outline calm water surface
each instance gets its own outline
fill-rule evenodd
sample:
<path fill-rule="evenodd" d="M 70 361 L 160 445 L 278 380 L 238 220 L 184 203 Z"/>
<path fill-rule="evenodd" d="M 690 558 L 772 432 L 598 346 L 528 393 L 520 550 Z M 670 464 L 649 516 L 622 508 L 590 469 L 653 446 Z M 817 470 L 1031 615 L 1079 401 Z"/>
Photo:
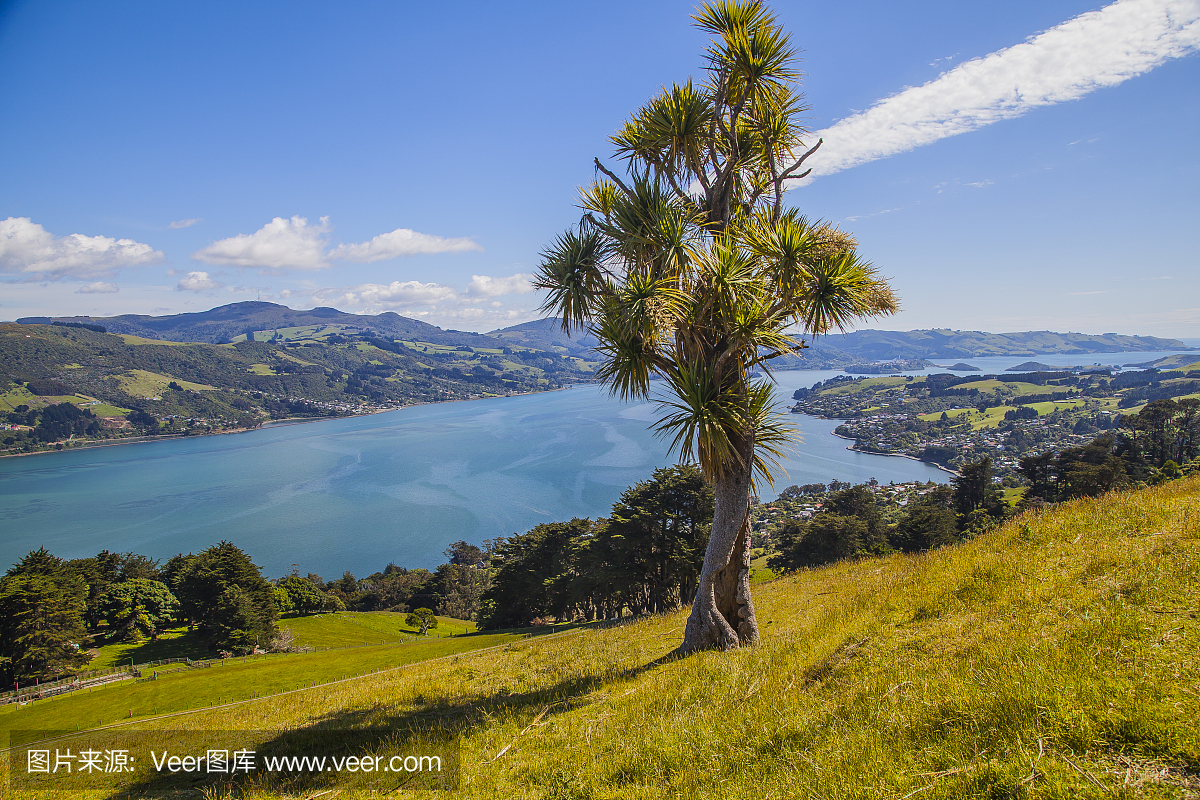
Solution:
<path fill-rule="evenodd" d="M 449 542 L 462 538 L 470 541 L 521 532 L 543 522 L 604 515 L 626 487 L 674 461 L 647 427 L 656 415 L 654 403 L 622 404 L 593 385 L 558 392 L 416 407 L 370 416 L 283 426 L 243 433 L 0 459 L 0 569 L 41 545 L 66 559 L 91 555 L 100 550 L 133 551 L 157 558 L 198 550 L 227 538 L 249 552 L 270 577 L 285 574 L 291 564 L 332 578 L 347 569 L 361 576 L 381 569 L 390 561 L 406 566 L 436 566 Z M 946 480 L 948 473 L 912 460 L 851 452 L 845 440 L 830 435 L 837 422 L 791 415 L 803 438 L 785 465 L 789 475 L 781 484 L 841 481 Z M 777 372 L 781 398 L 787 399 L 795 389 L 840 373 L 829 371 Z M 1083 357 L 1090 361 L 1129 363 L 1129 354 Z M 998 359 L 970 360 L 989 372 L 1003 369 Z M 1137 360 L 1149 360 L 1155 354 L 1134 354 Z M 1004 367 L 1030 359 L 1006 359 Z"/>

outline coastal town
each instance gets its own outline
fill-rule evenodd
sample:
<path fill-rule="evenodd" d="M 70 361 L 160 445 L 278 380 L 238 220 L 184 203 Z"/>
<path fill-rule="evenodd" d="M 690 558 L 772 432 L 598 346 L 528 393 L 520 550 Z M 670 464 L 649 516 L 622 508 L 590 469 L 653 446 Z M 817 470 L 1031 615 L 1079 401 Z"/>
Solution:
<path fill-rule="evenodd" d="M 956 376 L 949 373 L 861 378 L 839 376 L 795 392 L 792 412 L 842 421 L 834 433 L 854 442 L 850 447 L 858 451 L 913 458 L 951 469 L 990 456 L 997 478 L 1014 479 L 1023 455 L 1082 446 L 1120 425 L 1123 417 L 1135 415 L 1152 400 L 1196 396 L 1200 389 L 1194 364 L 1163 364 L 1164 370 L 1156 367 L 1127 371 L 1105 368 L 1073 369 L 979 376 Z"/>

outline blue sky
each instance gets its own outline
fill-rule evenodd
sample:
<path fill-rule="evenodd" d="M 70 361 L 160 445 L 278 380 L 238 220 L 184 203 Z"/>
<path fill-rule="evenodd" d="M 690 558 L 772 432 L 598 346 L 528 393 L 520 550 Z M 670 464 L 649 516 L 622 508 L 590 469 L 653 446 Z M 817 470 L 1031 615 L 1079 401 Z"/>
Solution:
<path fill-rule="evenodd" d="M 301 308 L 324 304 L 354 312 L 392 310 L 446 327 L 485 331 L 535 317 L 538 299 L 525 282 L 545 244 L 576 219 L 575 188 L 591 179 L 593 155 L 612 163 L 607 136 L 665 83 L 700 76 L 704 36 L 689 25 L 690 2 L 522 3 L 74 3 L 45 0 L 0 4 L 0 320 L 38 314 L 176 313 L 259 297 Z M 905 309 L 884 328 L 1037 329 L 1200 337 L 1200 0 L 959 2 L 772 3 L 803 54 L 812 130 L 825 132 L 826 145 L 811 161 L 821 175 L 788 193 L 788 203 L 854 231 L 865 255 L 893 280 Z"/>

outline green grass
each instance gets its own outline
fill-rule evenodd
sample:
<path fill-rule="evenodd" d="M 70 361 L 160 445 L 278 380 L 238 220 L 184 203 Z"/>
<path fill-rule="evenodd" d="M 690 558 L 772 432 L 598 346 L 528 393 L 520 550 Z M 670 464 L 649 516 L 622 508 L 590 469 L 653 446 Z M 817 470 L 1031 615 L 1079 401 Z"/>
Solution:
<path fill-rule="evenodd" d="M 1014 507 L 1023 497 L 1026 489 L 1020 488 L 1006 488 L 1002 489 L 1002 499 L 1004 503 L 1010 507 Z"/>
<path fill-rule="evenodd" d="M 867 378 L 859 382 L 855 382 L 848 385 L 836 385 L 832 388 L 822 389 L 820 395 L 840 395 L 854 393 L 870 388 L 896 387 L 908 383 L 905 377 L 899 376 L 886 376 L 875 378 Z"/>
<path fill-rule="evenodd" d="M 944 412 L 948 418 L 953 419 L 974 409 L 959 408 L 961 409 L 951 409 L 941 413 L 941 411 L 918 415 L 918 418 L 925 421 L 938 421 Z"/>
<path fill-rule="evenodd" d="M 93 414 L 99 417 L 115 417 L 124 416 L 132 410 L 103 403 L 88 407 Z"/>
<path fill-rule="evenodd" d="M 153 339 L 150 339 L 129 334 L 118 334 L 126 344 L 131 345 L 181 346 L 187 346 L 192 343 Z"/>
<path fill-rule="evenodd" d="M 0 395 L 0 411 L 7 412 L 13 411 L 19 405 L 25 405 L 33 407 L 37 396 L 28 391 L 25 387 L 21 386 L 12 389 Z"/>
<path fill-rule="evenodd" d="M 1004 406 L 990 407 L 982 414 L 978 414 L 972 418 L 971 426 L 973 430 L 996 427 L 1003 423 L 1005 413 L 1011 409 Z"/>
<path fill-rule="evenodd" d="M 0 706 L 0 731 L 44 729 L 49 730 L 87 729 L 122 720 L 211 706 L 318 685 L 350 677 L 517 640 L 520 634 L 499 633 L 308 653 L 268 655 L 226 660 L 208 668 L 164 667 L 177 669 L 152 681 L 130 682 L 80 691 L 23 705 Z"/>
<path fill-rule="evenodd" d="M 418 630 L 405 625 L 406 614 L 387 612 L 340 612 L 336 614 L 321 614 L 305 616 L 290 616 L 279 620 L 279 627 L 292 629 L 297 645 L 313 647 L 342 647 L 359 645 L 410 641 Z M 474 632 L 477 626 L 471 622 L 438 616 L 438 628 L 431 628 L 428 634 L 432 637 L 443 637 Z"/>
<path fill-rule="evenodd" d="M 0 395 L 0 412 L 5 413 L 13 410 L 19 405 L 25 405 L 32 409 L 40 409 L 49 405 L 67 402 L 79 405 L 94 402 L 95 398 L 88 397 L 81 395 L 45 396 L 34 395 L 24 387 L 16 387 Z"/>
<path fill-rule="evenodd" d="M 1170 371 L 1175 371 L 1183 373 L 1186 373 L 1191 371 L 1200 370 L 1200 361 L 1199 361 L 1186 365 L 1172 368 Z"/>
<path fill-rule="evenodd" d="M 1040 417 L 1061 409 L 1074 409 L 1082 407 L 1085 403 L 1081 398 L 1080 400 L 1058 401 L 1049 401 L 1029 404 L 1029 407 L 1034 408 L 1038 413 Z"/>
<path fill-rule="evenodd" d="M 96 654 L 86 667 L 90 669 L 100 669 L 132 663 L 143 664 L 153 661 L 174 658 L 190 658 L 196 660 L 212 658 L 213 655 L 197 632 L 189 632 L 184 626 L 164 631 L 157 640 L 138 643 L 108 643 L 97 648 Z"/>
<path fill-rule="evenodd" d="M 461 733 L 463 780 L 454 798 L 830 798 L 1087 798 L 1180 797 L 1200 779 L 1200 619 L 1200 477 L 1148 490 L 1068 503 L 1047 512 L 1030 512 L 973 541 L 919 555 L 893 555 L 813 569 L 755 586 L 754 597 L 763 638 L 759 647 L 673 658 L 687 613 L 666 614 L 607 630 L 580 629 L 546 640 L 515 641 L 497 650 L 426 663 L 283 697 L 140 724 L 144 728 L 210 730 L 289 730 L 308 727 L 437 725 Z M 252 679 L 224 666 L 226 692 Z M 45 727 L 87 717 L 51 717 L 47 700 Z M 393 648 L 451 645 L 470 637 Z M 249 797 L 278 797 L 252 788 Z M 337 800 L 366 796 L 345 790 Z"/>
<path fill-rule="evenodd" d="M 175 381 L 185 389 L 194 390 L 213 390 L 212 386 L 182 380 L 170 376 L 139 369 L 133 369 L 122 375 L 118 379 L 122 391 L 134 397 L 149 397 L 160 396 L 167 391 L 170 382 Z"/>
<path fill-rule="evenodd" d="M 297 646 L 324 649 L 411 642 L 419 631 L 404 624 L 406 614 L 387 612 L 340 612 L 336 614 L 320 614 L 305 616 L 286 616 L 278 621 L 278 627 L 291 629 Z M 99 669 L 131 663 L 140 664 L 171 658 L 212 659 L 213 655 L 198 632 L 190 632 L 184 626 L 164 631 L 157 640 L 138 643 L 109 643 L 99 647 L 88 668 Z M 429 638 L 442 638 L 476 632 L 476 625 L 472 622 L 438 616 L 439 626 L 428 631 Z"/>

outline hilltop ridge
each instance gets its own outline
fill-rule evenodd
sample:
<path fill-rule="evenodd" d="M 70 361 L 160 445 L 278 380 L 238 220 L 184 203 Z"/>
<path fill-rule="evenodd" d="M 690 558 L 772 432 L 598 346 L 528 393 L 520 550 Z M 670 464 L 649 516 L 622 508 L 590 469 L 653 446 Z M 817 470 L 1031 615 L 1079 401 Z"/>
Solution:
<path fill-rule="evenodd" d="M 264 301 L 247 301 L 216 307 L 207 311 L 158 316 L 128 314 L 109 317 L 23 317 L 16 321 L 22 324 L 48 324 L 55 321 L 102 325 L 110 332 L 168 341 L 219 343 L 234 341 L 252 331 L 261 333 L 296 327 L 339 327 L 349 332 L 368 332 L 380 336 L 444 345 L 500 348 L 511 344 L 586 358 L 598 342 L 584 331 L 566 335 L 557 319 L 539 319 L 483 333 L 448 330 L 391 312 L 374 315 L 348 313 L 324 306 L 302 311 Z M 776 368 L 837 368 L 853 363 L 890 360 L 959 359 L 986 356 L 1084 355 L 1093 353 L 1179 351 L 1195 350 L 1177 339 L 1107 333 L 1099 335 L 1045 331 L 994 333 L 940 329 L 906 331 L 863 330 L 811 340 L 800 358 L 776 359 Z"/>

